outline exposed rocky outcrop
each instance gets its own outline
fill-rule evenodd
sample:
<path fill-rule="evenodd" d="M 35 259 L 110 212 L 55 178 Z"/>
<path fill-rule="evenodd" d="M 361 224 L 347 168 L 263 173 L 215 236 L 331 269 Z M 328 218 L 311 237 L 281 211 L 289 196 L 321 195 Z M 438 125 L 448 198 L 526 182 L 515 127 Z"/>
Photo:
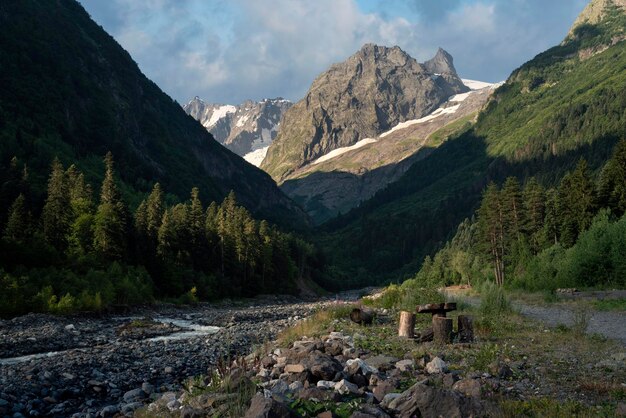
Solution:
<path fill-rule="evenodd" d="M 606 15 L 607 9 L 612 6 L 616 6 L 626 10 L 626 0 L 592 0 L 580 14 L 572 26 L 568 35 L 568 38 L 574 35 L 575 29 L 584 24 L 599 24 Z"/>
<path fill-rule="evenodd" d="M 445 51 L 439 51 L 431 63 L 431 68 L 446 69 L 445 77 L 437 75 L 396 46 L 391 48 L 368 44 L 344 62 L 332 66 L 315 80 L 306 96 L 285 113 L 281 130 L 269 150 L 261 167 L 280 183 L 286 179 L 297 169 L 338 148 L 350 146 L 366 138 L 372 138 L 404 121 L 423 117 L 439 107 L 452 94 L 468 91 L 454 71 L 451 58 Z"/>
<path fill-rule="evenodd" d="M 297 170 L 281 185 L 281 189 L 304 208 L 315 223 L 321 223 L 341 213 L 345 213 L 370 198 L 377 192 L 402 176 L 413 163 L 426 157 L 449 136 L 465 128 L 474 121 L 475 116 L 488 100 L 495 87 L 485 87 L 466 94 L 454 96 L 429 117 L 420 122 L 410 121 L 388 133 L 384 133 L 371 142 L 357 149 L 351 150 L 321 162 L 317 160 Z"/>

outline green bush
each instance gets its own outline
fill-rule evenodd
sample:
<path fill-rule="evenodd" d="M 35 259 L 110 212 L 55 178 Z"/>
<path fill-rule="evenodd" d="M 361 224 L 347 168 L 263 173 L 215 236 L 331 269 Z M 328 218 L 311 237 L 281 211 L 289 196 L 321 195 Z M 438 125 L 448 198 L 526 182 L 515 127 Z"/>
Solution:
<path fill-rule="evenodd" d="M 504 289 L 492 282 L 484 282 L 479 289 L 481 297 L 480 311 L 483 316 L 499 316 L 511 311 L 511 304 L 505 293 Z"/>

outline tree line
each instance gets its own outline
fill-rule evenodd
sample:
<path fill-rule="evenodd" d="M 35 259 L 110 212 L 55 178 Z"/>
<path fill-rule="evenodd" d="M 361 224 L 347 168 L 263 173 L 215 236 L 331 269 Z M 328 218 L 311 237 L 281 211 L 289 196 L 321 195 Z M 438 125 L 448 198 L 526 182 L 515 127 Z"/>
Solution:
<path fill-rule="evenodd" d="M 258 221 L 243 207 L 238 205 L 233 191 L 220 204 L 213 202 L 204 208 L 197 188 L 192 188 L 189 201 L 168 205 L 170 198 L 157 182 L 150 193 L 133 212 L 122 198 L 115 176 L 113 156 L 109 153 L 104 159 L 105 173 L 98 198 L 94 200 L 94 189 L 85 180 L 85 176 L 73 165 L 66 169 L 57 158 L 52 163 L 45 200 L 38 211 L 29 193 L 28 168 L 14 158 L 3 174 L 0 192 L 2 230 L 0 268 L 0 313 L 9 314 L 30 310 L 57 311 L 80 309 L 100 309 L 108 305 L 149 302 L 156 298 L 189 301 L 228 297 L 245 297 L 263 293 L 293 293 L 297 291 L 296 280 L 314 275 L 320 261 L 315 247 L 295 235 L 283 232 L 266 221 Z"/>
<path fill-rule="evenodd" d="M 580 159 L 575 169 L 564 176 L 556 187 L 546 188 L 532 177 L 522 186 L 516 177 L 508 177 L 500 188 L 492 181 L 484 191 L 480 205 L 473 219 L 467 219 L 460 225 L 454 238 L 432 258 L 427 256 L 417 277 L 442 283 L 455 283 L 489 279 L 500 285 L 510 285 L 536 290 L 560 287 L 626 285 L 626 163 L 626 140 L 622 140 L 615 147 L 611 157 L 594 180 L 585 160 Z"/>

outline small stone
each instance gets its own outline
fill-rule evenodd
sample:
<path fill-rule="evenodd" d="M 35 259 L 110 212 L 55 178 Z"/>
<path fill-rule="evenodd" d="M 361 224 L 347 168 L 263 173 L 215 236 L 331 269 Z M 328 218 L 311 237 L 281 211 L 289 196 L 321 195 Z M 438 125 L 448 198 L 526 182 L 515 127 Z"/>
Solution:
<path fill-rule="evenodd" d="M 123 396 L 124 401 L 129 403 L 131 402 L 135 402 L 146 398 L 146 393 L 140 388 L 137 389 L 134 389 L 126 392 Z"/>
<path fill-rule="evenodd" d="M 479 398 L 481 394 L 481 386 L 479 381 L 474 379 L 462 379 L 454 384 L 452 387 L 453 389 L 466 395 L 466 396 Z"/>
<path fill-rule="evenodd" d="M 392 402 L 397 399 L 401 397 L 403 395 L 400 393 L 389 393 L 384 396 L 384 397 L 380 404 L 382 408 L 388 408 L 391 403 Z"/>
<path fill-rule="evenodd" d="M 177 400 L 176 399 L 169 401 L 166 405 L 166 406 L 170 411 L 174 411 L 180 409 L 181 405 L 181 403 Z"/>
<path fill-rule="evenodd" d="M 289 385 L 289 391 L 293 393 L 295 393 L 303 389 L 304 388 L 304 384 L 300 381 L 295 381 Z"/>
<path fill-rule="evenodd" d="M 149 395 L 153 393 L 154 393 L 155 390 L 153 385 L 147 382 L 144 382 L 142 385 L 141 389 L 147 394 Z"/>
<path fill-rule="evenodd" d="M 438 357 L 435 357 L 434 359 L 427 364 L 426 365 L 426 371 L 430 374 L 434 374 L 443 373 L 447 370 L 447 366 L 445 362 Z"/>
<path fill-rule="evenodd" d="M 348 381 L 344 379 L 341 380 L 335 384 L 334 389 L 339 393 L 343 395 L 348 394 L 355 394 L 359 393 L 358 386 L 355 384 Z"/>
<path fill-rule="evenodd" d="M 402 372 L 406 372 L 411 370 L 413 369 L 415 364 L 413 360 L 409 359 L 405 359 L 407 360 L 402 360 L 397 362 L 395 365 L 396 368 Z"/>
<path fill-rule="evenodd" d="M 111 417 L 118 413 L 119 412 L 119 408 L 117 406 L 113 405 L 109 405 L 100 410 L 97 415 L 99 417 L 108 418 L 106 417 Z"/>
<path fill-rule="evenodd" d="M 616 414 L 615 412 L 616 417 L 621 417 L 619 418 L 626 417 L 626 402 L 619 402 L 616 408 Z"/>
<path fill-rule="evenodd" d="M 173 368 L 168 366 L 164 368 L 164 373 L 169 374 L 173 373 Z"/>
<path fill-rule="evenodd" d="M 304 371 L 305 371 L 306 368 L 301 364 L 289 364 L 284 367 L 284 372 L 287 373 L 300 373 Z"/>
<path fill-rule="evenodd" d="M 316 386 L 319 387 L 323 388 L 332 389 L 334 388 L 336 383 L 332 381 L 322 380 L 321 380 L 317 382 Z"/>
<path fill-rule="evenodd" d="M 71 331 L 75 330 L 75 326 L 73 324 L 69 324 L 65 326 L 65 330 L 70 331 Z"/>

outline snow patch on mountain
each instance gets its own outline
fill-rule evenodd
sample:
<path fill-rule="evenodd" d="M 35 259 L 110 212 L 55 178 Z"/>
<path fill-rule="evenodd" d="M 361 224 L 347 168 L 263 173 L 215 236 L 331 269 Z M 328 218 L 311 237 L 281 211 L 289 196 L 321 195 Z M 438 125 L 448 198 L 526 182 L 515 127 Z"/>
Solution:
<path fill-rule="evenodd" d="M 319 158 L 313 161 L 312 164 L 315 165 L 329 160 L 350 151 L 357 149 L 374 142 L 377 142 L 377 140 L 372 138 L 366 138 L 359 141 L 351 146 L 338 148 Z"/>
<path fill-rule="evenodd" d="M 230 113 L 234 113 L 238 110 L 235 106 L 229 105 L 224 105 L 215 109 L 212 114 L 208 122 L 204 125 L 206 128 L 210 128 L 214 126 L 219 120 L 223 118 Z"/>
<path fill-rule="evenodd" d="M 472 90 L 478 90 L 494 86 L 494 83 L 491 83 L 474 80 L 464 79 L 462 79 L 463 84 Z"/>
<path fill-rule="evenodd" d="M 267 145 L 263 147 L 250 152 L 243 156 L 244 159 L 248 162 L 257 167 L 259 167 L 261 164 L 267 153 L 268 148 L 269 150 L 269 145 Z"/>

